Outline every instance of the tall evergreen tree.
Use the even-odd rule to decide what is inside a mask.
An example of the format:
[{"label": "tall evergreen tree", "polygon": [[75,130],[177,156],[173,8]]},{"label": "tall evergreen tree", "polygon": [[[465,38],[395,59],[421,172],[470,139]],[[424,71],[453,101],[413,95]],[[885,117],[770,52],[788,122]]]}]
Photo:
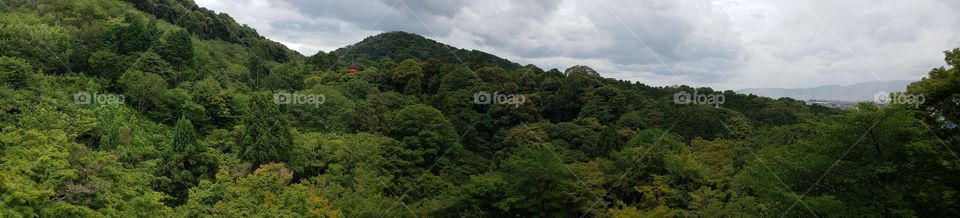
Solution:
[{"label": "tall evergreen tree", "polygon": [[215,158],[204,153],[204,147],[199,143],[199,139],[191,121],[181,115],[174,127],[174,142],[172,146],[172,151],[165,153],[164,158],[163,166],[159,168],[157,173],[158,177],[154,182],[154,186],[160,191],[166,193],[172,197],[166,200],[168,205],[180,205],[186,202],[188,195],[188,190],[198,184],[200,180],[204,179],[211,180],[215,169],[218,164]]},{"label": "tall evergreen tree", "polygon": [[248,110],[244,116],[243,120],[246,128],[239,142],[237,143],[240,147],[239,157],[243,160],[248,161],[256,165],[272,162],[283,162],[287,160],[293,147],[293,139],[290,130],[290,125],[284,114],[282,114],[276,104],[272,102],[272,98],[265,93],[257,93],[251,99],[248,106]]},{"label": "tall evergreen tree", "polygon": [[172,147],[174,152],[194,152],[199,151],[197,144],[198,139],[197,134],[193,125],[190,120],[185,118],[186,117],[181,116],[177,121],[175,125],[174,132],[174,143]]}]

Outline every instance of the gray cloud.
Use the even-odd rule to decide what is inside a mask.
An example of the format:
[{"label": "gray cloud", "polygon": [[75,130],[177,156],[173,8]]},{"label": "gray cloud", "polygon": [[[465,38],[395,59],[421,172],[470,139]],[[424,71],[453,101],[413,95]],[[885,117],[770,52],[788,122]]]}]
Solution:
[{"label": "gray cloud", "polygon": [[847,84],[876,80],[919,79],[932,67],[942,65],[941,51],[957,46],[960,35],[952,29],[960,24],[960,3],[928,0],[909,1],[803,1],[716,0],[708,1],[682,0],[677,1],[659,0],[576,0],[466,1],[420,0],[412,1],[378,0],[369,1],[301,0],[270,1],[262,0],[198,0],[199,5],[221,12],[226,12],[270,37],[308,55],[320,50],[328,51],[357,42],[367,36],[386,31],[398,30],[416,33],[457,47],[482,50],[523,64],[532,63],[545,68],[564,68],[578,64],[590,65],[605,76],[638,81],[654,85],[686,84],[715,86],[721,88],[774,87],[803,87],[833,84]]}]

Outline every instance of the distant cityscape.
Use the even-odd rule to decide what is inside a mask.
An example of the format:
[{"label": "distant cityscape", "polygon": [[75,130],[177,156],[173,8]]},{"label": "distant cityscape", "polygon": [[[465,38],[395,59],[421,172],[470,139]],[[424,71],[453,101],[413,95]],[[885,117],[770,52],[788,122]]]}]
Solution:
[{"label": "distant cityscape", "polygon": [[863,102],[861,101],[852,101],[836,100],[814,99],[808,99],[810,100],[805,100],[806,105],[814,105],[814,104],[832,108],[837,108],[842,109],[855,107],[858,103]]}]

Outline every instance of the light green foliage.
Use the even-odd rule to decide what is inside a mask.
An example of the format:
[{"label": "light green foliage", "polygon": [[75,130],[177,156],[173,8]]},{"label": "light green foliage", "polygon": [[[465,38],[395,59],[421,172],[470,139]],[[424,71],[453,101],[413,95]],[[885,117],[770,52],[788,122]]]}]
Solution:
[{"label": "light green foliage", "polygon": [[1,212],[31,216],[53,216],[57,215],[80,216],[135,216],[158,215],[171,211],[160,202],[162,194],[151,190],[148,185],[150,174],[126,168],[116,160],[117,156],[109,152],[94,151],[70,141],[62,131],[43,131],[6,128],[0,134],[0,143],[2,150],[0,177],[0,196],[3,200],[0,204]]},{"label": "light green foliage", "polygon": [[15,88],[23,88],[29,85],[32,81],[32,68],[29,63],[22,59],[3,56],[0,56],[0,85],[6,85]]},{"label": "light green foliage", "polygon": [[163,93],[166,93],[167,89],[167,82],[159,75],[153,73],[138,71],[140,70],[132,70],[126,72],[119,78],[118,82],[123,89],[125,95],[131,105],[138,109],[145,110],[161,106],[162,105],[161,98]]},{"label": "light green foliage", "polygon": [[346,216],[391,216],[386,206],[398,204],[395,199],[388,197],[385,193],[392,178],[391,171],[401,167],[409,167],[410,165],[396,156],[398,152],[402,152],[399,142],[387,137],[364,133],[353,135],[344,135],[309,133],[296,136],[295,154],[290,161],[290,168],[298,175],[323,175],[323,180],[314,181],[323,185],[323,189],[330,191],[325,195],[336,208],[340,208]]},{"label": "light green foliage", "polygon": [[308,131],[339,132],[345,132],[354,126],[356,105],[350,100],[333,87],[319,85],[307,90],[295,93],[300,96],[307,96],[303,99],[310,99],[317,102],[303,102],[290,104],[288,106],[293,123]]},{"label": "light green foliage", "polygon": [[47,25],[42,18],[29,14],[15,13],[4,13],[0,18],[0,56],[17,57],[27,60],[33,66],[37,68],[42,72],[61,73],[72,72],[69,65],[72,54],[77,43],[77,39],[70,36],[77,30],[68,27]]},{"label": "light green foliage", "polygon": [[238,177],[230,174],[226,168],[221,168],[217,174],[215,182],[203,180],[199,186],[191,190],[190,198],[187,204],[178,208],[181,216],[200,216],[245,217],[253,216],[302,217],[339,217],[343,214],[337,209],[333,208],[323,196],[323,190],[317,184],[307,181],[291,184],[294,174],[282,164],[265,164],[249,175]]}]

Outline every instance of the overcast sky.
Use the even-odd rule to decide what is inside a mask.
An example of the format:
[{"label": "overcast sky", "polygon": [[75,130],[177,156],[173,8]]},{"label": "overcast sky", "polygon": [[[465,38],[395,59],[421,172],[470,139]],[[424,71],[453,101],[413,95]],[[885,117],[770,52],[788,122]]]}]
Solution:
[{"label": "overcast sky", "polygon": [[368,36],[387,31],[404,31],[414,33],[461,48],[482,50],[522,64],[532,63],[545,69],[556,68],[562,70],[574,65],[588,65],[607,77],[638,81],[652,85],[684,84],[729,89],[772,87],[794,88],[836,84],[843,85],[872,81],[901,80],[919,80],[933,67],[944,65],[942,51],[958,46],[960,38],[960,1],[909,0],[870,1],[718,0],[522,0],[518,1],[382,0],[356,1],[330,0],[195,0],[200,6],[228,14],[266,36],[306,55],[311,55],[321,50],[327,52],[359,41]]}]

